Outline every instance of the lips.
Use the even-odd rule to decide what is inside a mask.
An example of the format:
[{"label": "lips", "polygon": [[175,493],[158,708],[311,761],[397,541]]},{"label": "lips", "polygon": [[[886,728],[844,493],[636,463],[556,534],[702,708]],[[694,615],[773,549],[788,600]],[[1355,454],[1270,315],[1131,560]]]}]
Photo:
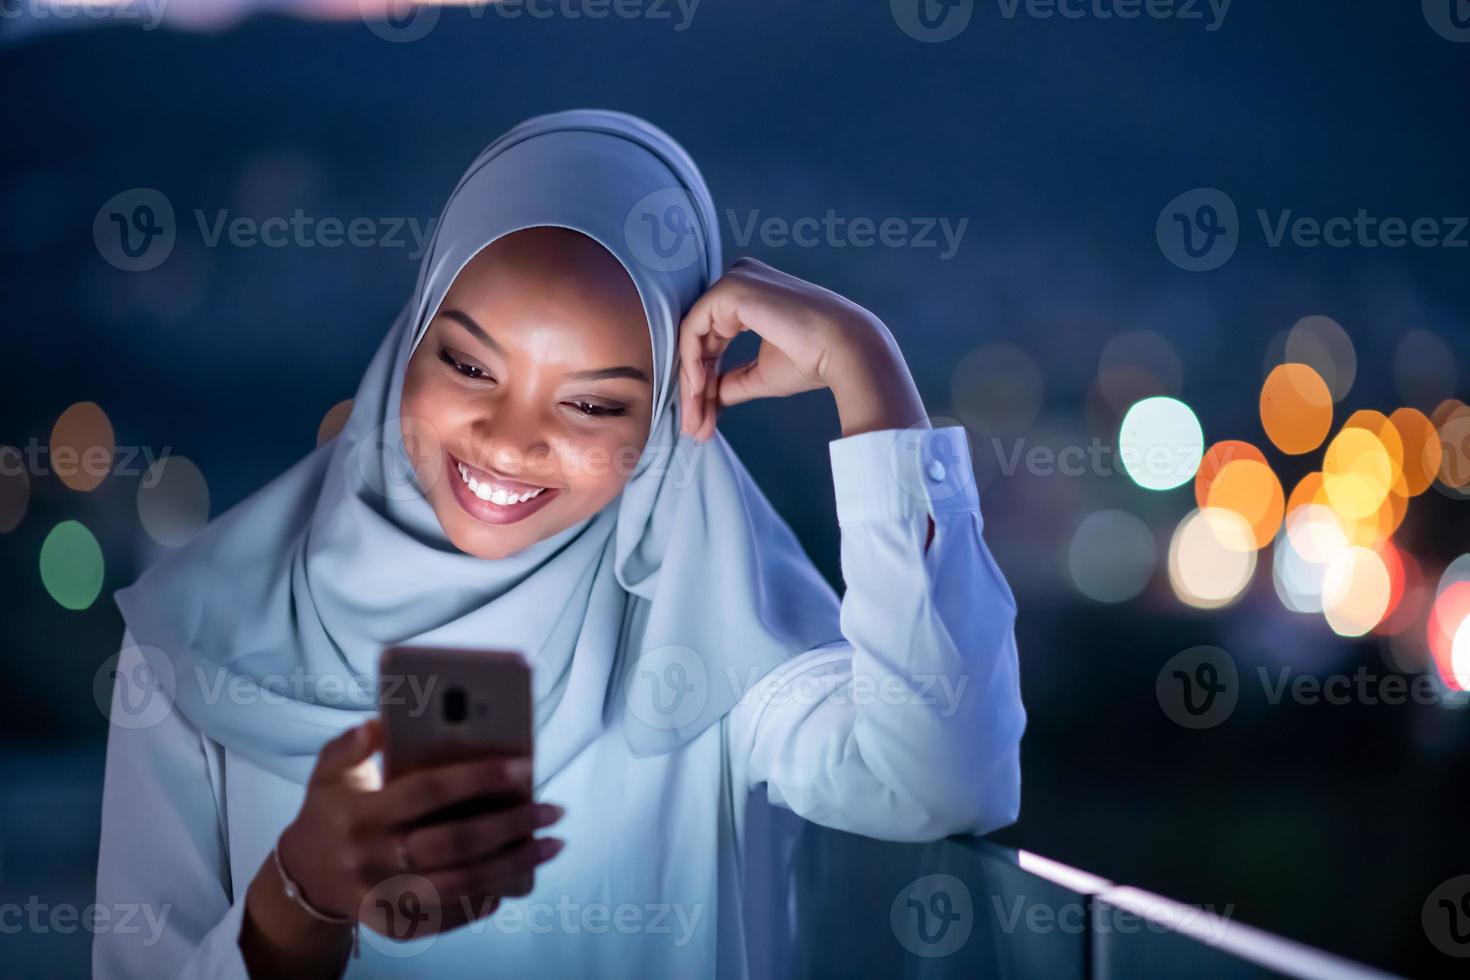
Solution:
[{"label": "lips", "polygon": [[498,476],[464,462],[446,452],[446,473],[456,500],[469,516],[484,523],[503,525],[517,522],[533,514],[560,492],[557,488],[550,488]]}]

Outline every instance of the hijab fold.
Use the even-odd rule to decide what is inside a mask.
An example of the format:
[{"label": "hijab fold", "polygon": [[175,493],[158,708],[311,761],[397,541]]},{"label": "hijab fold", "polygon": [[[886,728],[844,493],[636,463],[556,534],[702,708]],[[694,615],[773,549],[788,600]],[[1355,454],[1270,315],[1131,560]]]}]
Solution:
[{"label": "hijab fold", "polygon": [[[634,755],[670,752],[717,722],[758,678],[797,652],[841,639],[837,598],[721,435],[702,445],[678,433],[676,331],[683,314],[722,270],[715,208],[700,173],[682,148],[653,125],[621,112],[577,110],[529,118],[482,151],[452,192],[420,266],[416,288],[367,368],[342,431],[115,596],[130,632],[176,707],[207,736],[271,772],[304,783],[323,742],[376,710],[378,654],[392,643],[521,651],[534,669],[537,783],[544,783],[610,726],[620,726]],[[649,441],[620,495],[599,512],[507,558],[485,561],[460,552],[447,540],[413,472],[412,453],[440,451],[431,433],[399,417],[405,367],[455,277],[478,252],[507,233],[537,226],[565,227],[590,236],[618,258],[636,285],[648,319],[655,368],[654,405]]]}]

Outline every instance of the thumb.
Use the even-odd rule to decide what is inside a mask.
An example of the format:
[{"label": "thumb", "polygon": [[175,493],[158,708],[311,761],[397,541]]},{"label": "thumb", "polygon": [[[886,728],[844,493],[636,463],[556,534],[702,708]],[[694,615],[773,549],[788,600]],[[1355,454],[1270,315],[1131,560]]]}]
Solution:
[{"label": "thumb", "polygon": [[760,362],[757,358],[731,369],[720,376],[718,387],[718,403],[722,406],[734,405],[751,400],[768,396],[772,393],[760,374]]},{"label": "thumb", "polygon": [[372,718],[364,723],[347,730],[327,742],[320,751],[313,774],[313,779],[336,779],[372,756],[381,745],[381,724],[378,719]]}]

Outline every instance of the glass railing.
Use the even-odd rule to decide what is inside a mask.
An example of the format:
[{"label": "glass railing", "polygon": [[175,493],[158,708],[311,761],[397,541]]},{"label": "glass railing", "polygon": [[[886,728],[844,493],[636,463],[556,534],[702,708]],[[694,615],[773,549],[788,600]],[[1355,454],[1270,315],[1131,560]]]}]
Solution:
[{"label": "glass railing", "polygon": [[1040,978],[1044,980],[1138,980],[1142,978],[1189,978],[1193,980],[1274,977],[1364,980],[1392,976],[1246,925],[1206,907],[1189,906],[1081,871],[1023,850],[1014,850],[980,838],[957,838],[924,845],[887,843],[807,826],[795,854],[795,976],[803,977],[966,978]]}]

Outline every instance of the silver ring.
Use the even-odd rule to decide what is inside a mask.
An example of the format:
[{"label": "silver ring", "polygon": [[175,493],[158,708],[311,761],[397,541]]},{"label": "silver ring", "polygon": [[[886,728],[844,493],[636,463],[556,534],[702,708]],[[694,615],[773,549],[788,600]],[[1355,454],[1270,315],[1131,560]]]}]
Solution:
[{"label": "silver ring", "polygon": [[408,846],[406,835],[399,835],[395,840],[395,856],[400,870],[406,873],[412,872],[415,868]]}]

